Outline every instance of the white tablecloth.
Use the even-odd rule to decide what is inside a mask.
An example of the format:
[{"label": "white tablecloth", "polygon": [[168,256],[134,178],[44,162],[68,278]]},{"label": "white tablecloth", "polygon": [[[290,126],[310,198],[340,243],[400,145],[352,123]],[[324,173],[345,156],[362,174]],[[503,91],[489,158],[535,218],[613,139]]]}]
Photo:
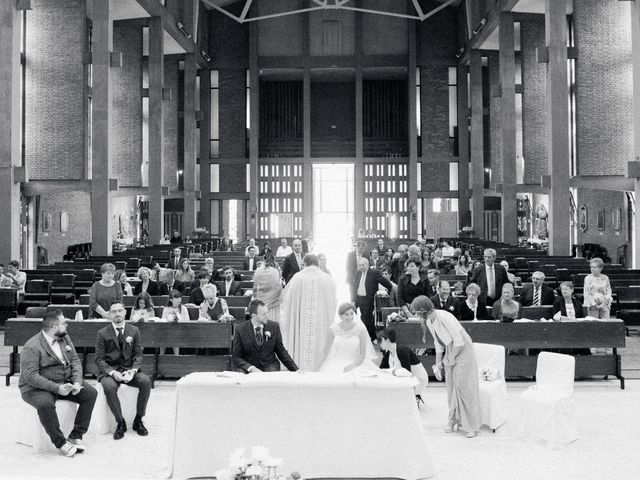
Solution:
[{"label": "white tablecloth", "polygon": [[272,456],[285,459],[279,472],[298,471],[305,477],[397,477],[408,479],[428,478],[435,475],[415,401],[412,379],[383,375],[376,377],[356,377],[349,374],[335,375],[312,373],[275,372],[250,374],[232,378],[224,378],[215,373],[193,373],[177,381],[175,434],[173,448],[173,478],[180,479],[195,476],[213,475],[216,471],[228,467],[230,454],[237,448],[258,445],[268,448]]}]

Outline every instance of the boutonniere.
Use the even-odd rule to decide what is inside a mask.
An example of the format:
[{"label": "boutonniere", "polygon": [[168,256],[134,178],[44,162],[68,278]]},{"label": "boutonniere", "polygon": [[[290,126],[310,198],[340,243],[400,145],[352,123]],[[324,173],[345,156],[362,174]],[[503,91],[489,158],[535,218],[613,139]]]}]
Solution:
[{"label": "boutonniere", "polygon": [[265,331],[265,338],[267,342],[268,342],[271,337],[271,332],[269,331]]},{"label": "boutonniere", "polygon": [[454,309],[454,306],[450,306],[449,309],[451,311],[455,310]]},{"label": "boutonniere", "polygon": [[65,349],[68,353],[69,352],[72,350],[71,346],[67,345],[66,344]]},{"label": "boutonniere", "polygon": [[127,344],[132,345],[133,341],[133,337],[129,336],[127,336],[125,340]]}]

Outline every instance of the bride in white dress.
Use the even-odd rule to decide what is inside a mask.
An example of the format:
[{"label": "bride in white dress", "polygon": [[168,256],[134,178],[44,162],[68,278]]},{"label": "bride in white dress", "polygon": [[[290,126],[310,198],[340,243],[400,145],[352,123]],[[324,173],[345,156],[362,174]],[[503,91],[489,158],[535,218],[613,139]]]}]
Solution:
[{"label": "bride in white dress", "polygon": [[340,321],[332,325],[329,329],[323,360],[317,370],[321,372],[336,373],[351,372],[362,375],[374,375],[380,372],[373,360],[377,358],[365,326],[355,315],[355,307],[350,303],[346,302],[337,307]]}]

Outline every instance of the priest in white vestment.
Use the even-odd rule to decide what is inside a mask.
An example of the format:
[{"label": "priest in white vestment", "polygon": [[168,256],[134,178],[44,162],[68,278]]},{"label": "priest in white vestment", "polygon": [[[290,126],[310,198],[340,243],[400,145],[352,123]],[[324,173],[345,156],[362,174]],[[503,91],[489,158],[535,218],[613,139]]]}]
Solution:
[{"label": "priest in white vestment", "polygon": [[323,355],[329,327],[334,323],[337,305],[337,291],[336,284],[332,277],[320,269],[317,256],[312,254],[307,254],[303,260],[304,268],[293,277],[284,290],[283,313],[280,323],[285,347],[301,371],[313,371]]}]

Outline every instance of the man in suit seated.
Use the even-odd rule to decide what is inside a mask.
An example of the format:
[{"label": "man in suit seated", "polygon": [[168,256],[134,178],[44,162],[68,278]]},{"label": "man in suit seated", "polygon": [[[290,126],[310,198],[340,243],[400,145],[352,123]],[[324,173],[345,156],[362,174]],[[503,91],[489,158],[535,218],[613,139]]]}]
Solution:
[{"label": "man in suit seated", "polygon": [[[81,441],[88,429],[97,393],[91,385],[84,383],[81,364],[72,342],[66,333],[67,323],[60,310],[54,310],[46,313],[42,321],[42,330],[26,342],[20,354],[20,369],[19,390],[24,401],[36,409],[41,423],[52,442],[62,455],[70,457],[79,452],[84,452],[86,448]],[[59,398],[79,404],[74,423],[74,427],[67,440],[61,431],[55,405]]]},{"label": "man in suit seated", "polygon": [[247,246],[248,254],[243,262],[243,270],[248,271],[256,271],[258,261],[262,259],[257,256],[257,246]]},{"label": "man in suit seated", "polygon": [[503,266],[495,263],[496,253],[494,249],[488,248],[484,250],[484,263],[478,266],[472,270],[468,284],[475,283],[481,288],[480,300],[487,305],[491,305],[501,297],[503,283],[510,283],[508,279],[507,272]]},{"label": "man in suit seated", "polygon": [[446,310],[460,320],[460,313],[458,300],[450,294],[450,286],[449,282],[444,280],[439,282],[439,286],[437,287],[436,294],[430,298],[436,309]]},{"label": "man in suit seated", "polygon": [[377,270],[370,268],[369,259],[362,257],[358,261],[358,271],[354,279],[353,287],[356,293],[356,307],[360,309],[361,319],[365,325],[368,333],[372,341],[377,340],[377,334],[375,329],[374,316],[374,298],[379,284],[388,290],[393,290],[393,284],[387,279]]},{"label": "man in suit seated", "polygon": [[540,271],[537,271],[532,273],[532,284],[528,284],[524,286],[519,300],[522,306],[530,306],[553,305],[555,300],[555,296],[553,288],[544,284],[545,277],[544,273]]},{"label": "man in suit seated", "polygon": [[240,282],[235,280],[235,271],[232,267],[227,267],[224,271],[224,281],[218,282],[216,285],[221,296],[238,296],[242,294]]},{"label": "man in suit seated", "polygon": [[236,370],[248,373],[260,371],[268,372],[280,371],[280,361],[289,371],[297,371],[298,367],[285,348],[282,342],[282,336],[278,322],[268,321],[268,309],[264,302],[257,300],[252,300],[247,309],[251,319],[236,326],[233,344],[232,361]]},{"label": "man in suit seated", "polygon": [[151,388],[151,379],[141,371],[143,358],[140,332],[138,328],[129,323],[125,323],[125,307],[120,303],[115,303],[110,306],[109,311],[112,323],[98,331],[95,352],[95,361],[99,371],[98,380],[102,385],[108,405],[116,420],[117,426],[113,436],[115,440],[122,439],[127,428],[117,393],[119,386],[123,383],[139,389],[137,400],[136,414],[132,427],[141,437],[149,434],[142,421],[145,414]]},{"label": "man in suit seated", "polygon": [[295,239],[293,242],[293,252],[285,257],[282,269],[282,277],[287,284],[294,275],[300,271],[303,267],[302,244],[300,239]]}]

